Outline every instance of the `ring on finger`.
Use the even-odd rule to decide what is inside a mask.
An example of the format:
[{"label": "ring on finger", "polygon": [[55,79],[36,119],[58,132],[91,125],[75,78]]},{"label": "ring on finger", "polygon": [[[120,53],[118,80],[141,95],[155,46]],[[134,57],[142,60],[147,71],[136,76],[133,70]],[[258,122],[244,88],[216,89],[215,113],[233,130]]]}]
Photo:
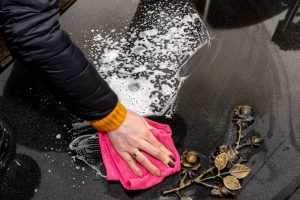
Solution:
[{"label": "ring on finger", "polygon": [[140,150],[139,149],[135,149],[131,155],[136,158],[139,154],[140,152]]}]

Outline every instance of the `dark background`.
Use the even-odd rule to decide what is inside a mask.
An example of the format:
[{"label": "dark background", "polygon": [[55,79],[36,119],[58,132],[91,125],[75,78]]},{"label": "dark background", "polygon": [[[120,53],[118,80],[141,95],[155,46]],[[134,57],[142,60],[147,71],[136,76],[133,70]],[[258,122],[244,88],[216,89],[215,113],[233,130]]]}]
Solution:
[{"label": "dark background", "polygon": [[[243,182],[244,188],[237,195],[237,199],[300,199],[300,193],[300,138],[299,134],[300,124],[300,55],[299,50],[282,49],[271,40],[279,21],[283,19],[291,1],[254,1],[214,0],[211,5],[206,23],[212,38],[211,46],[205,46],[187,62],[187,72],[190,76],[183,86],[178,96],[175,116],[168,122],[172,125],[175,144],[180,151],[186,148],[197,150],[204,156],[210,155],[216,146],[232,139],[230,122],[232,110],[236,105],[245,104],[251,105],[255,109],[256,119],[253,127],[264,139],[264,145],[251,156],[248,164],[252,169],[251,175]],[[82,163],[73,161],[67,146],[69,141],[69,130],[78,119],[67,113],[60,103],[55,100],[40,81],[17,61],[0,75],[0,115],[13,130],[17,141],[17,156],[6,176],[0,192],[0,199],[151,199],[175,199],[175,196],[161,197],[160,191],[175,185],[177,179],[177,175],[168,178],[162,183],[148,190],[138,192],[127,192],[117,183],[108,182]],[[104,24],[107,30],[120,29],[130,24],[138,5],[139,1],[101,0],[93,0],[87,1],[79,0],[60,18],[64,28],[78,45],[83,49],[85,33]],[[206,188],[194,186],[185,191],[196,199],[214,199]],[[199,12],[203,12],[203,1],[193,1]],[[62,134],[61,140],[56,138],[56,134]],[[292,45],[299,45],[296,40]]]}]

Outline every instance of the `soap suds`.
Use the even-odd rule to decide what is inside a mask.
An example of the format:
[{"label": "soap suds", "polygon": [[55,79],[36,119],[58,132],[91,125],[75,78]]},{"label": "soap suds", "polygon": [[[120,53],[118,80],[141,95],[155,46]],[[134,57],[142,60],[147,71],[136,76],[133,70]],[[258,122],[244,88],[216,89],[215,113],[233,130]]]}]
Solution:
[{"label": "soap suds", "polygon": [[91,30],[92,40],[86,40],[90,58],[100,74],[109,84],[112,89],[116,92],[120,100],[127,108],[145,116],[172,114],[173,110],[171,108],[179,90],[186,77],[181,75],[182,69],[190,58],[203,46],[210,43],[210,38],[207,30],[205,26],[197,12],[189,2],[169,2],[167,1],[148,4],[140,4],[135,16],[132,21],[129,28],[117,32],[116,30],[106,31],[100,28]]},{"label": "soap suds", "polygon": [[[80,136],[76,138],[69,144],[69,148],[75,152],[76,152],[76,157],[77,159],[82,161],[88,165],[93,169],[100,175],[103,177],[107,177],[102,173],[102,164],[103,166],[99,145],[98,138],[97,134],[90,134],[86,135]],[[76,169],[80,170],[80,167],[76,165]],[[81,167],[82,171],[85,171],[85,167]]]}]

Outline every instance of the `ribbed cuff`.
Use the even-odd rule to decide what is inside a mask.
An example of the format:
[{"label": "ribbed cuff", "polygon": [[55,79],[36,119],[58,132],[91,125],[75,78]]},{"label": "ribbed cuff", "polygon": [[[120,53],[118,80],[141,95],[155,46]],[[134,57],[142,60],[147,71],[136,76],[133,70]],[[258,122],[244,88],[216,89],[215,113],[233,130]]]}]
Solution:
[{"label": "ribbed cuff", "polygon": [[108,131],[112,131],[120,127],[120,126],[123,122],[125,119],[127,112],[126,108],[122,105],[120,101],[119,100],[116,106],[112,112],[107,116],[104,118],[99,120],[95,120],[91,121],[92,126],[98,130],[107,132]]}]

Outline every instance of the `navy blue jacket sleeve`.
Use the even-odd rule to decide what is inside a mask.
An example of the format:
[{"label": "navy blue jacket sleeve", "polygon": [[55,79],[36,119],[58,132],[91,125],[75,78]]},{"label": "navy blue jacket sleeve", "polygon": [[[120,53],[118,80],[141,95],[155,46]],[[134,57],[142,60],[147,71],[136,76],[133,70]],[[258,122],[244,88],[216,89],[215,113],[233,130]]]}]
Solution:
[{"label": "navy blue jacket sleeve", "polygon": [[67,33],[61,29],[59,22],[58,0],[0,0],[0,29],[6,40],[6,44],[14,57],[24,62],[27,66],[39,71],[39,73],[45,80],[47,84],[56,95],[71,112],[84,119],[89,120],[93,120],[100,119],[108,115],[114,108],[118,101],[116,94],[112,91],[108,85],[99,75],[93,66],[88,61],[81,51],[71,40]]}]

